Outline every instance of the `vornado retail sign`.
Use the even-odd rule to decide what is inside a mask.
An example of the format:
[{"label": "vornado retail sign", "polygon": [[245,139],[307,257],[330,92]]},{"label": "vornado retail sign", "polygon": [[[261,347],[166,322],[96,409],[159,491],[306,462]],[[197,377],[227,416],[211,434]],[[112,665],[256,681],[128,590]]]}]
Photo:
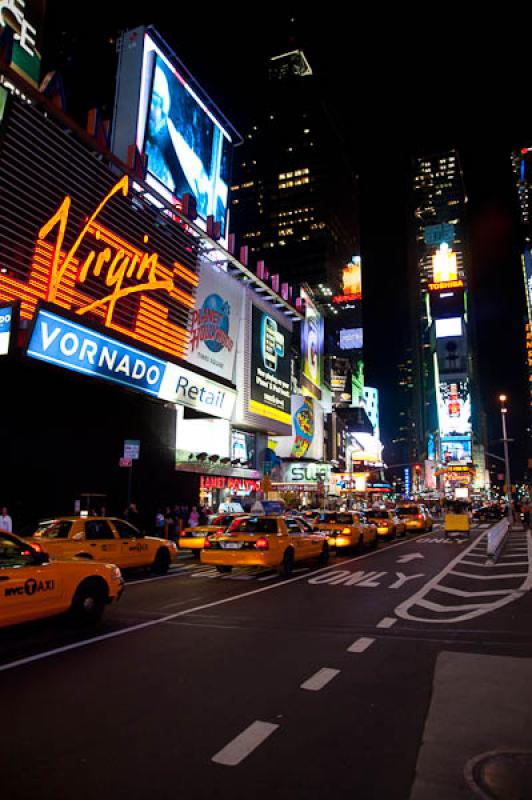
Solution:
[{"label": "vornado retail sign", "polygon": [[236,395],[234,390],[190,371],[176,364],[161,359],[85,327],[45,309],[39,309],[27,349],[27,355],[38,360],[54,364],[70,370],[117,383],[161,399],[190,407],[217,417],[231,419]]}]

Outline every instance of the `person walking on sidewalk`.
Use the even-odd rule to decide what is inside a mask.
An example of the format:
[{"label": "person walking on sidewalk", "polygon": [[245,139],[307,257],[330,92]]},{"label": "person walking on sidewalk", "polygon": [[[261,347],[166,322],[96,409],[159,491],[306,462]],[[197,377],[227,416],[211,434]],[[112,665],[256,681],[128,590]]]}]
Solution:
[{"label": "person walking on sidewalk", "polygon": [[7,507],[2,507],[0,517],[0,530],[8,532],[12,532],[12,519],[8,512]]}]

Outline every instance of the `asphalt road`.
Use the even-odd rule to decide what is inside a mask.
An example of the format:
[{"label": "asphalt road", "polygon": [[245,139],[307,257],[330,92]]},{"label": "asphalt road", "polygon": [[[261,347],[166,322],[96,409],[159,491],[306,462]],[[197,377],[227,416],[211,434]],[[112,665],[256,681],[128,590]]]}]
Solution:
[{"label": "asphalt road", "polygon": [[526,533],[516,534],[498,567],[484,567],[485,528],[477,528],[471,540],[448,542],[439,531],[379,547],[378,551],[351,558],[332,558],[328,568],[306,567],[286,581],[271,573],[241,570],[227,577],[186,558],[164,579],[130,575],[122,600],[93,631],[80,631],[61,619],[16,628],[0,633],[0,705],[3,731],[0,752],[0,780],[5,798],[176,798],[329,798],[408,799],[430,699],[435,660],[441,650],[532,657],[532,638],[529,627],[532,602],[526,585],[530,556]]}]

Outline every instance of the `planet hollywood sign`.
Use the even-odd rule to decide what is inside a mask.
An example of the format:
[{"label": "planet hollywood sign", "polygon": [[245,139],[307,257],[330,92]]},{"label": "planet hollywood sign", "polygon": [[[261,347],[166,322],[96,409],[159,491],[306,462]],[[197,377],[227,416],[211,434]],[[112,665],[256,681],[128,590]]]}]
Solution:
[{"label": "planet hollywood sign", "polygon": [[216,476],[200,475],[200,488],[206,490],[227,490],[236,492],[239,491],[258,491],[261,485],[259,480],[236,478],[224,476]]}]

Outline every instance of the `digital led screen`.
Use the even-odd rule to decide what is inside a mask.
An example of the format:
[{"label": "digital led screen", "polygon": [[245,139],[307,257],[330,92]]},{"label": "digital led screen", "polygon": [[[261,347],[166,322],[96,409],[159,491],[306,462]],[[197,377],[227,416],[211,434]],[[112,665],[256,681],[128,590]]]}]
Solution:
[{"label": "digital led screen", "polygon": [[363,327],[358,328],[342,329],[338,330],[338,345],[341,350],[348,350],[363,349]]},{"label": "digital led screen", "polygon": [[458,279],[458,271],[456,254],[450,249],[446,243],[442,243],[437,251],[432,257],[433,267],[433,280],[435,284],[452,281]]},{"label": "digital led screen", "polygon": [[250,412],[291,425],[290,357],[291,333],[272,316],[252,304],[252,340],[249,411]]},{"label": "digital led screen", "polygon": [[0,307],[0,356],[8,354],[10,345],[13,310],[11,306]]},{"label": "digital led screen", "polygon": [[438,412],[440,436],[443,440],[444,436],[470,434],[472,429],[471,422],[471,402],[469,384],[467,380],[452,382],[440,382],[438,392]]},{"label": "digital led screen", "polygon": [[454,318],[440,319],[435,319],[436,333],[436,338],[451,337],[462,337],[462,320],[459,316]]},{"label": "digital led screen", "polygon": [[443,463],[452,462],[469,463],[472,459],[472,440],[470,436],[444,437],[441,441],[441,459]]},{"label": "digital led screen", "polygon": [[148,157],[147,170],[159,190],[163,187],[171,201],[180,200],[186,192],[195,197],[197,213],[204,220],[211,215],[220,223],[222,236],[225,228],[231,165],[231,138],[186,79],[170,61],[149,35],[145,37],[140,100],[137,127],[137,147]]},{"label": "digital led screen", "polygon": [[323,318],[306,292],[302,288],[301,295],[305,303],[305,318],[301,324],[302,371],[301,379],[305,392],[320,400],[322,393],[321,389],[323,374],[324,324]]}]

